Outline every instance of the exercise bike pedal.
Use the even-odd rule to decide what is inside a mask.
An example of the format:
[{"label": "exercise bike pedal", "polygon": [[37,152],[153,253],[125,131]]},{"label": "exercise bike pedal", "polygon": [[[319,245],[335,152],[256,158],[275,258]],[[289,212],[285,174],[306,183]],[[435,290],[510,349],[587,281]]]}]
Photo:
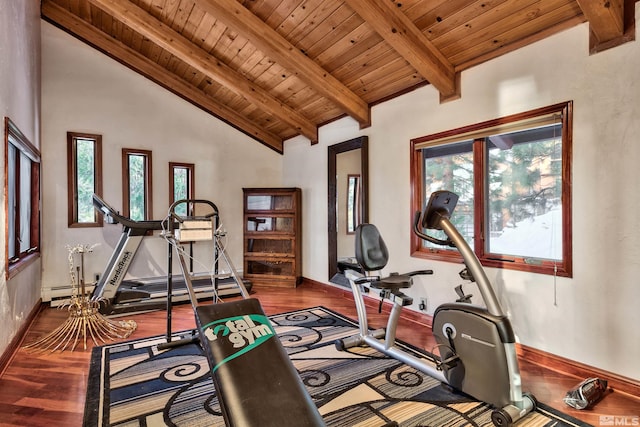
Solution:
[{"label": "exercise bike pedal", "polygon": [[440,370],[440,371],[444,370],[445,371],[453,368],[457,365],[460,358],[457,354],[455,354],[443,360],[436,360],[436,369]]},{"label": "exercise bike pedal", "polygon": [[474,296],[471,294],[465,294],[463,288],[462,290],[462,285],[458,285],[455,289],[456,292],[459,297],[456,301],[457,302],[467,303],[471,303],[471,298]]}]

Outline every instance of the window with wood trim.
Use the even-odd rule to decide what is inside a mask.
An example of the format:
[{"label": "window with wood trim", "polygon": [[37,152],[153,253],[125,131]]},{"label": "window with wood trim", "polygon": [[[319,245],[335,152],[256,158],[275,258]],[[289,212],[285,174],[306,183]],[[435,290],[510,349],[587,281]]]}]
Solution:
[{"label": "window with wood trim", "polygon": [[[195,199],[195,187],[194,183],[195,169],[195,165],[190,163],[185,163],[169,162],[169,188],[170,192],[169,197],[169,204],[172,204],[176,201],[184,199]],[[176,206],[175,213],[178,215],[183,216],[192,215],[192,212],[187,212],[187,203]]]},{"label": "window with wood trim", "polygon": [[123,185],[123,215],[136,221],[151,220],[152,216],[152,151],[136,149],[122,148],[122,155]]},{"label": "window with wood trim", "polygon": [[32,260],[40,256],[40,153],[8,117],[4,118],[6,180],[5,178],[5,212],[7,223],[5,270],[7,279],[12,277]]},{"label": "window with wood trim", "polygon": [[[510,269],[568,277],[572,276],[571,178],[572,126],[572,102],[568,102],[411,140],[411,161],[412,212],[422,210],[432,192],[439,190],[450,190],[459,195],[459,203],[451,219],[485,266]],[[457,251],[425,242],[412,234],[411,243],[412,256],[460,263],[461,258]]]},{"label": "window with wood trim", "polygon": [[104,218],[94,209],[92,195],[102,196],[102,154],[101,135],[71,132],[67,132],[68,188],[68,226],[72,228],[81,227],[102,227]]}]

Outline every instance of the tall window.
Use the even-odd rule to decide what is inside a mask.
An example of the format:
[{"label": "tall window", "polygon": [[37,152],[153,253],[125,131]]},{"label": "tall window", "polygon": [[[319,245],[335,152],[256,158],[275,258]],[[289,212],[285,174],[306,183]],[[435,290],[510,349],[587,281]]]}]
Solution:
[{"label": "tall window", "polygon": [[[572,130],[572,103],[568,102],[467,127],[412,140],[412,211],[423,209],[432,191],[447,189],[459,195],[458,205],[451,220],[474,249],[483,265],[570,277],[572,272],[571,211],[571,188],[570,183]],[[459,262],[461,258],[457,251],[427,243],[412,236],[412,256]],[[443,238],[442,232],[428,230],[430,234]]]},{"label": "tall window", "polygon": [[40,248],[40,153],[13,123],[9,118],[5,116],[5,161],[6,169],[5,192],[5,209],[7,221],[6,252],[6,263],[5,270],[8,279],[14,275],[31,260],[39,256]]},{"label": "tall window", "polygon": [[102,197],[102,164],[101,135],[67,132],[68,187],[68,227],[91,227],[102,226],[103,222],[102,215],[98,215],[93,206],[92,195],[96,194]]},{"label": "tall window", "polygon": [[[195,199],[194,176],[195,165],[190,163],[183,163],[169,162],[169,180],[170,198],[169,203],[171,204],[178,200],[185,199]],[[193,212],[187,212],[187,204],[181,204],[176,207],[175,213],[181,216],[193,215]]]},{"label": "tall window", "polygon": [[122,148],[122,155],[123,183],[123,214],[135,221],[151,220],[152,216],[152,185],[151,180],[152,166],[152,151]]}]

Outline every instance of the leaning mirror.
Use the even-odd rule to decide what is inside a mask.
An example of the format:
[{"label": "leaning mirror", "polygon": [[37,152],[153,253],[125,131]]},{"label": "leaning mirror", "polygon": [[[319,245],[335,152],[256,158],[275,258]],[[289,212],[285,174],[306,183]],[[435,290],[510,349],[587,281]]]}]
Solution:
[{"label": "leaning mirror", "polygon": [[348,282],[342,273],[343,269],[355,264],[354,239],[354,231],[358,224],[368,221],[367,205],[368,157],[368,137],[364,136],[333,145],[328,147],[328,277],[331,282],[348,286]]}]

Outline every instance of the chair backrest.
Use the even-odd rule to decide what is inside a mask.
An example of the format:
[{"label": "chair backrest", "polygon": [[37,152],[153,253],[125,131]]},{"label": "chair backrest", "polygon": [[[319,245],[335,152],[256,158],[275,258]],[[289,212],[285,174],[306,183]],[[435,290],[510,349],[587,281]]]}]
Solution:
[{"label": "chair backrest", "polygon": [[367,271],[375,271],[383,269],[387,264],[389,257],[389,253],[385,243],[376,226],[372,224],[359,224],[355,231],[355,251],[357,262]]}]

